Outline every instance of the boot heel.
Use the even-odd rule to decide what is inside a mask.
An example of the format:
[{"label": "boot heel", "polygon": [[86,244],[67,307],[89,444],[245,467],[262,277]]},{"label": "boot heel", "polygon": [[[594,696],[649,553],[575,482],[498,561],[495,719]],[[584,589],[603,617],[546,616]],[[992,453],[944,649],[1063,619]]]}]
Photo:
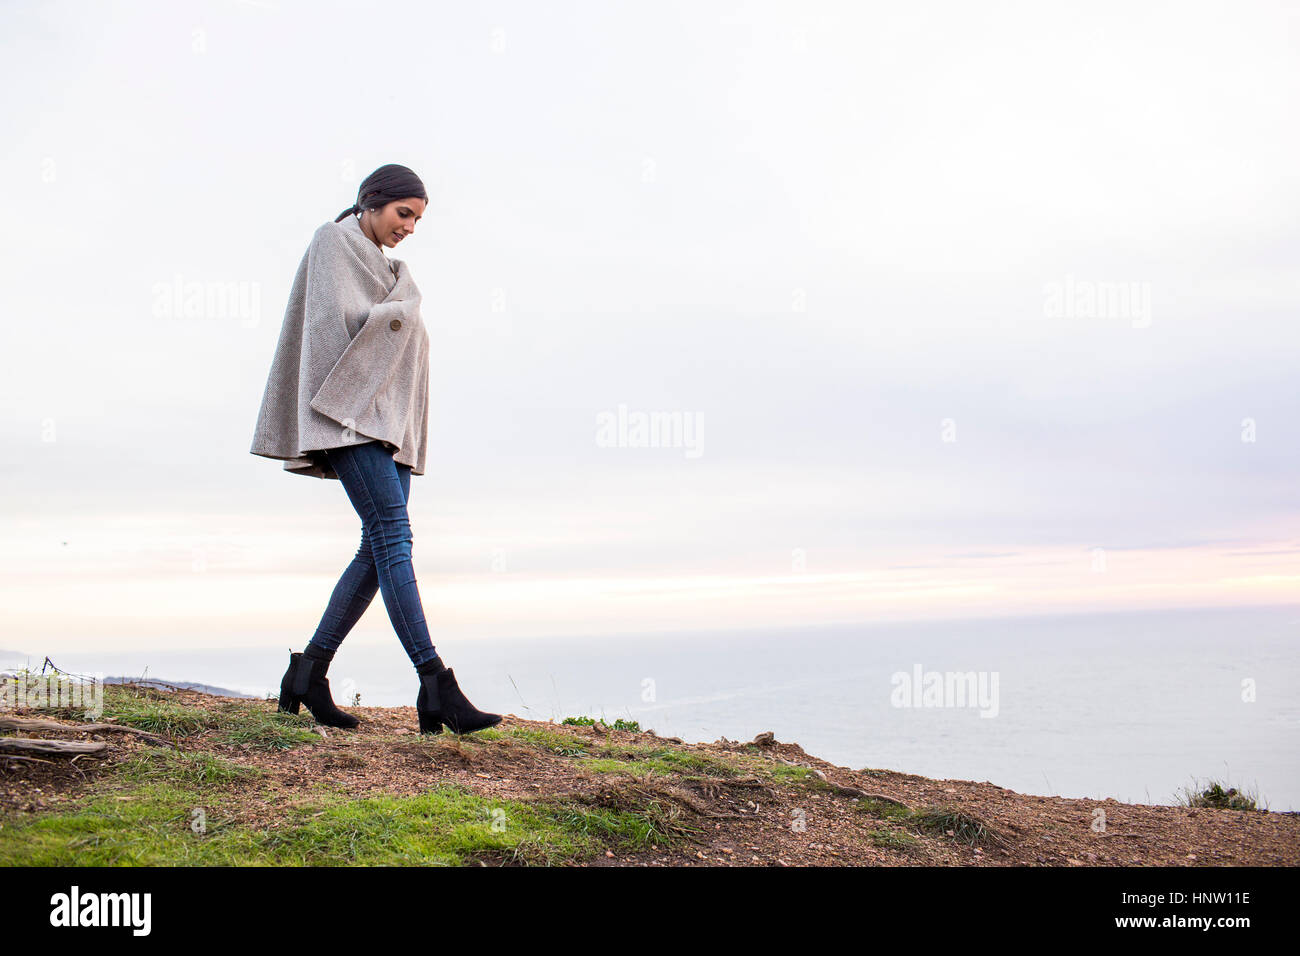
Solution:
[{"label": "boot heel", "polygon": [[278,709],[279,711],[296,715],[300,713],[301,700],[291,695],[286,699],[283,695],[280,699]]},{"label": "boot heel", "polygon": [[423,713],[419,713],[419,732],[422,734],[441,734],[443,730],[443,724],[441,720],[436,718],[432,718]]},{"label": "boot heel", "polygon": [[419,724],[419,733],[424,734],[441,734],[443,730],[443,719],[437,677],[435,673],[420,674],[420,687],[417,694],[416,707]]}]

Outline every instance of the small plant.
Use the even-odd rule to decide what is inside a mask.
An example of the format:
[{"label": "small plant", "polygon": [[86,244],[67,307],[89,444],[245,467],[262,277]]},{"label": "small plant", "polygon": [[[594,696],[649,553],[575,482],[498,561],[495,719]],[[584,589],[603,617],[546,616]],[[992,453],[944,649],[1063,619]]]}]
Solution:
[{"label": "small plant", "polygon": [[561,723],[566,725],[591,726],[598,724],[614,729],[638,733],[642,731],[638,721],[617,718],[612,725],[608,724],[602,719],[598,719],[587,716],[578,716],[576,717],[566,717]]},{"label": "small plant", "polygon": [[1177,796],[1179,805],[1194,808],[1205,808],[1253,811],[1258,809],[1258,792],[1241,793],[1237,788],[1228,788],[1217,781],[1211,780],[1202,785],[1194,781],[1193,786],[1184,788]]},{"label": "small plant", "polygon": [[883,819],[900,820],[905,820],[912,816],[912,811],[906,806],[896,803],[879,799],[874,797],[862,797],[856,803],[857,809]]},{"label": "small plant", "polygon": [[976,817],[951,807],[929,807],[912,812],[908,818],[908,822],[923,832],[942,833],[973,847],[980,844],[991,844],[995,846],[1004,847],[1008,845],[1003,836]]},{"label": "small plant", "polygon": [[895,830],[877,829],[871,831],[868,835],[874,845],[884,848],[902,851],[912,851],[920,848],[920,841],[914,836],[908,833]]}]

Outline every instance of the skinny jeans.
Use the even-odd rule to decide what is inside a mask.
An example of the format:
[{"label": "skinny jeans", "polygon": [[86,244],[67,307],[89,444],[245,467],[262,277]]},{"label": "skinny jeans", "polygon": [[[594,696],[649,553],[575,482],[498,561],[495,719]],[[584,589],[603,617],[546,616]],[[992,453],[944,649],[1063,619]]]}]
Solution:
[{"label": "skinny jeans", "polygon": [[398,637],[411,660],[417,667],[438,658],[426,622],[412,562],[413,535],[408,514],[411,467],[394,461],[394,452],[377,440],[325,450],[329,462],[363,524],[359,549],[335,586],[330,601],[310,642],[330,658],[372,602],[377,590],[381,593],[390,619]]}]

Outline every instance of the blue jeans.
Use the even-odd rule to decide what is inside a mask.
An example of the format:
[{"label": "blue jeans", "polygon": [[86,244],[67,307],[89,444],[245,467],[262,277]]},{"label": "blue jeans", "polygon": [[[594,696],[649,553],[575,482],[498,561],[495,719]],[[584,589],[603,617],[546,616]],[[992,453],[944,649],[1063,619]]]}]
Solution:
[{"label": "blue jeans", "polygon": [[391,623],[410,658],[416,667],[437,658],[426,623],[412,563],[413,533],[409,522],[408,509],[411,467],[395,462],[392,451],[376,440],[328,450],[324,452],[362,521],[362,535],[359,549],[337,584],[311,643],[330,657],[371,603],[377,590],[381,590]]}]

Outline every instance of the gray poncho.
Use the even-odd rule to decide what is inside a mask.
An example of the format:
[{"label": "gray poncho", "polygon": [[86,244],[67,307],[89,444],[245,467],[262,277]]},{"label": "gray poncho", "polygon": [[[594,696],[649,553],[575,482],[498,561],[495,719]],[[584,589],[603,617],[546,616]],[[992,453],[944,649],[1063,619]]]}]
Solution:
[{"label": "gray poncho", "polygon": [[296,272],[249,452],[255,455],[285,460],[284,469],[295,474],[338,479],[320,451],[376,439],[394,452],[394,461],[411,466],[413,476],[424,474],[427,448],[428,336],[419,312],[421,296],[404,261],[389,258],[361,229],[358,217],[350,214],[341,222],[327,222],[318,228]]}]

